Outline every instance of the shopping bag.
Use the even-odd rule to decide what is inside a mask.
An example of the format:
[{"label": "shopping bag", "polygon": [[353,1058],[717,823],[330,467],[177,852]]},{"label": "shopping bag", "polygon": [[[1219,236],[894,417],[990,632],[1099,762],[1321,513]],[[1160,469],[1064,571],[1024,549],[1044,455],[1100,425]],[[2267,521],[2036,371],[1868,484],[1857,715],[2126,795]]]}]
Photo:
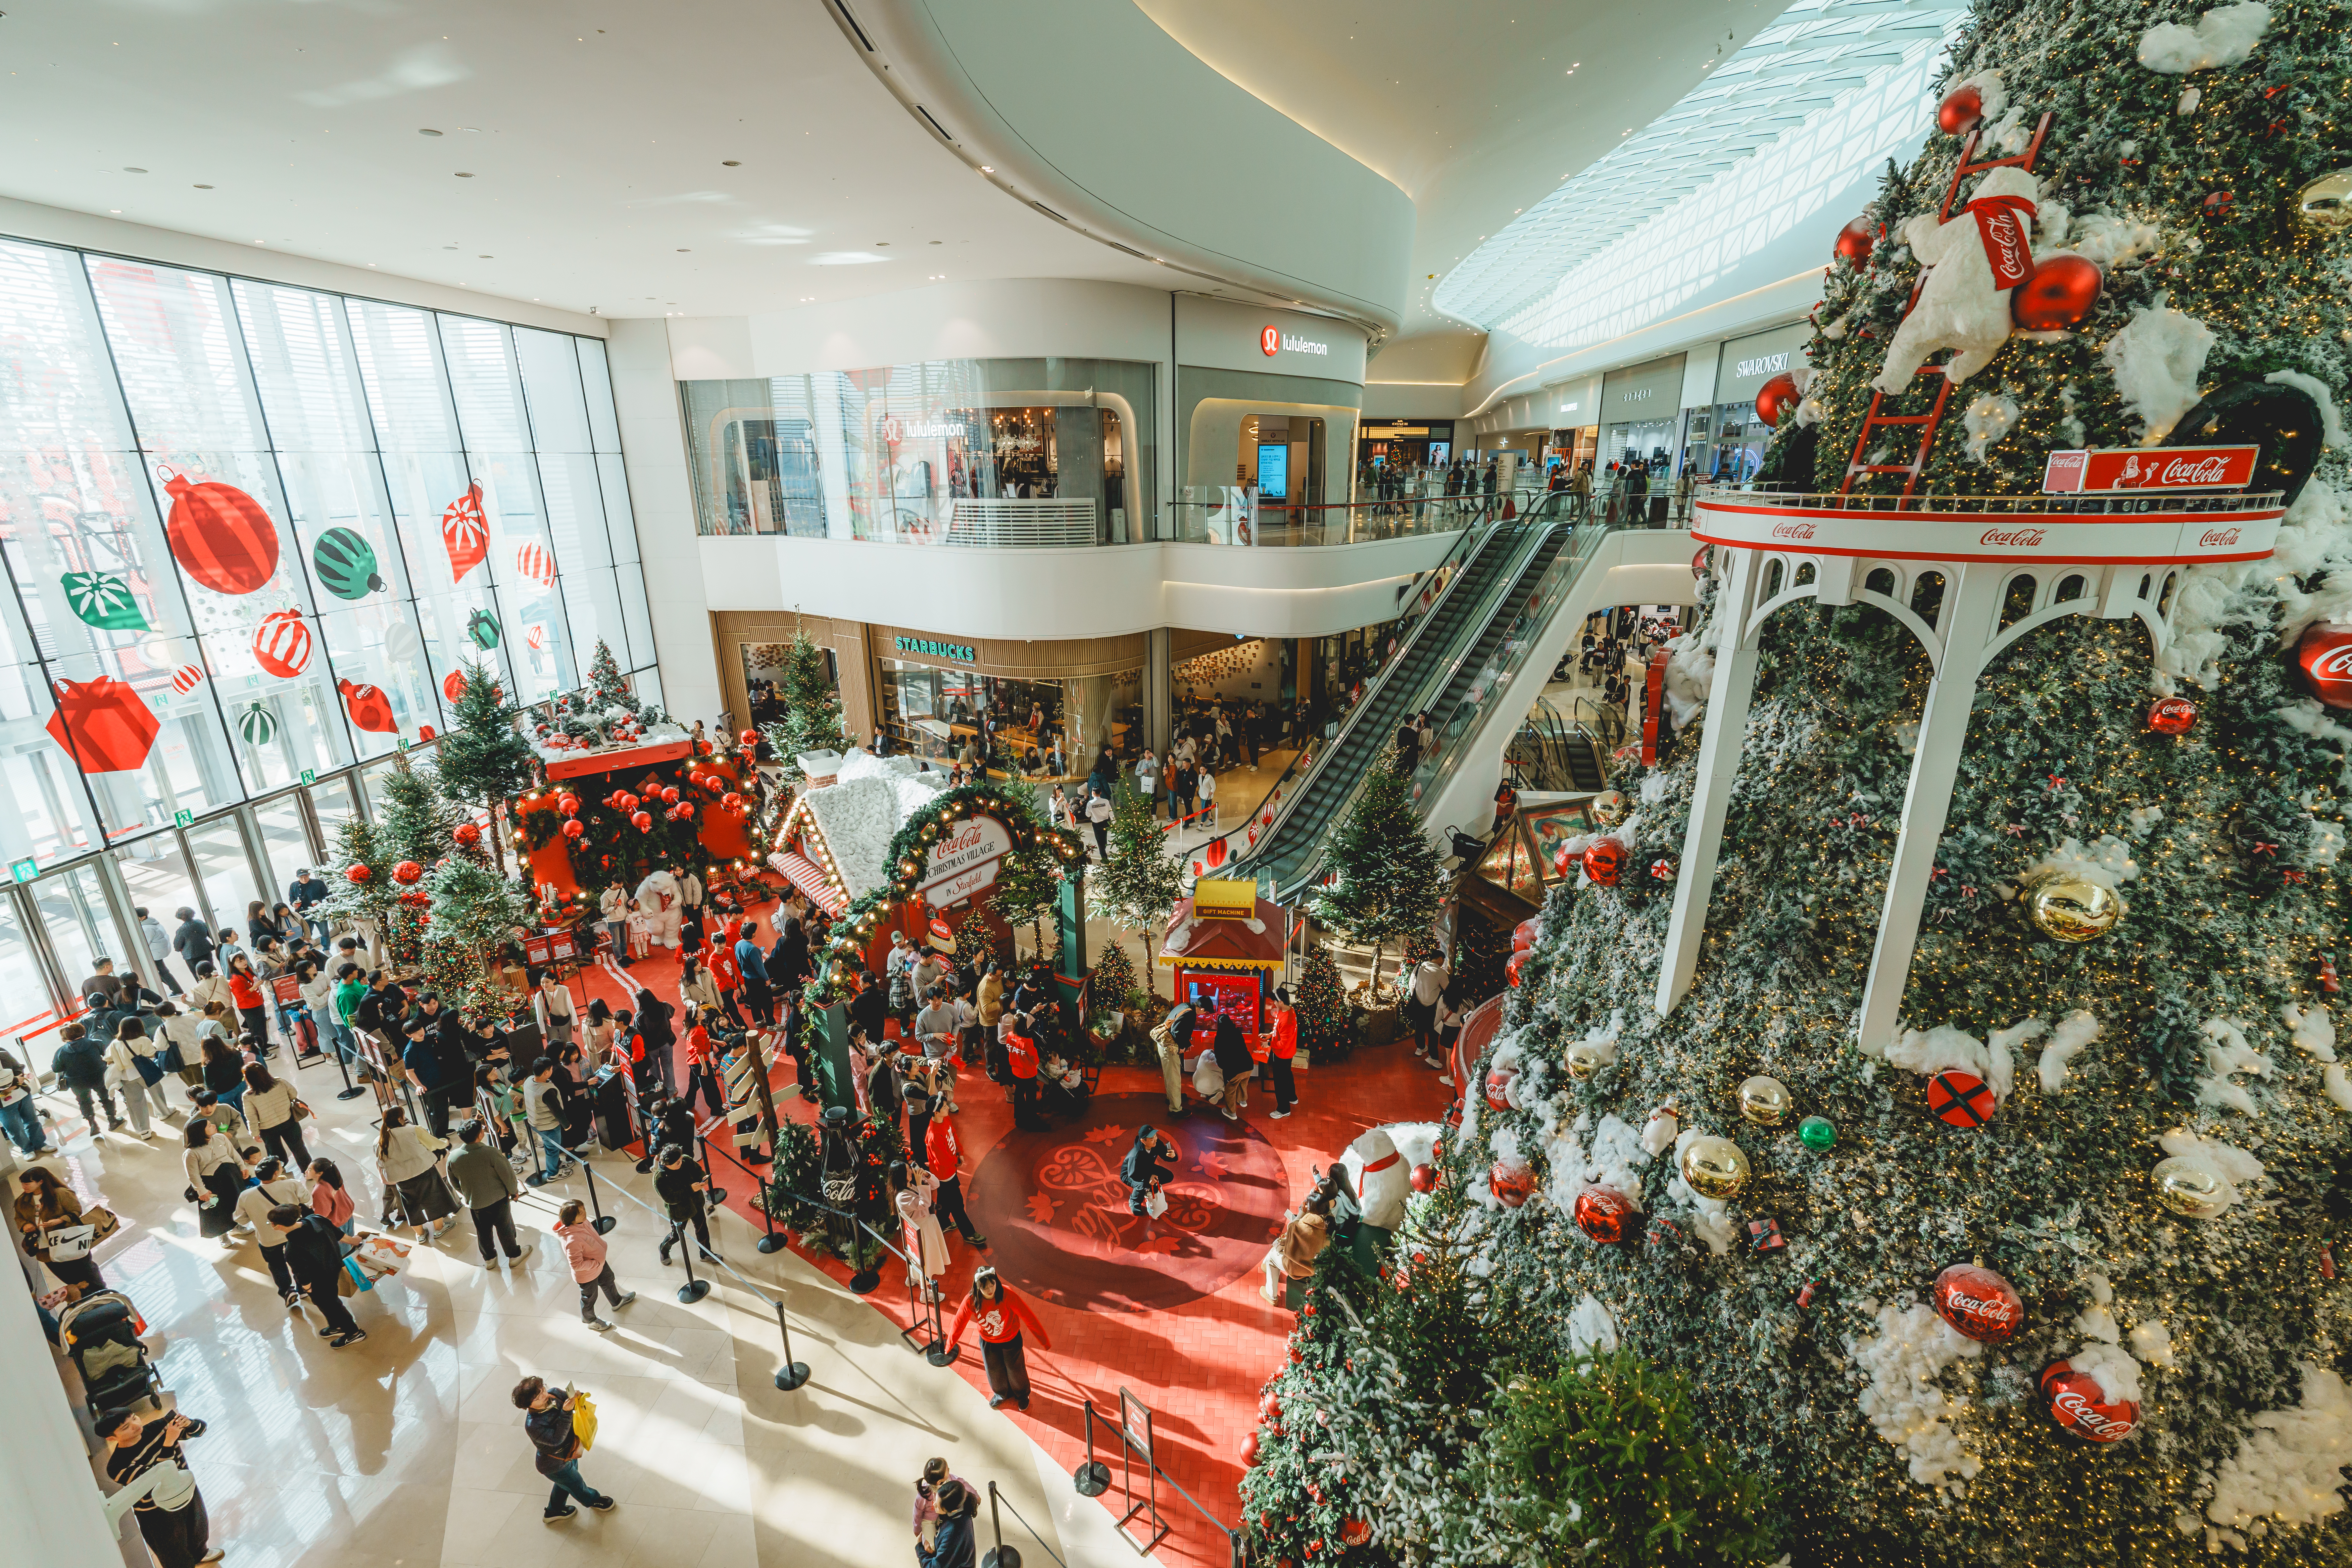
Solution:
[{"label": "shopping bag", "polygon": [[83,1219],[94,1228],[93,1243],[101,1242],[115,1234],[121,1225],[119,1217],[110,1209],[101,1205],[93,1205],[84,1211]]},{"label": "shopping bag", "polygon": [[367,1279],[353,1258],[347,1256],[342,1259],[344,1271],[337,1279],[338,1296],[348,1297],[374,1289],[373,1282]]},{"label": "shopping bag", "polygon": [[1168,1206],[1168,1200],[1164,1190],[1153,1190],[1147,1196],[1145,1202],[1145,1212],[1150,1217],[1157,1218],[1164,1215]]},{"label": "shopping bag", "polygon": [[51,1260],[78,1261],[86,1258],[96,1238],[96,1228],[89,1223],[55,1229],[47,1233],[47,1252]]},{"label": "shopping bag", "polygon": [[583,1454],[592,1448],[596,1436],[598,1421],[596,1409],[590,1395],[584,1392],[574,1393],[572,1404],[573,1425],[580,1450]]},{"label": "shopping bag", "polygon": [[359,1271],[368,1288],[397,1275],[405,1268],[413,1245],[385,1235],[369,1235],[360,1239],[348,1259]]}]

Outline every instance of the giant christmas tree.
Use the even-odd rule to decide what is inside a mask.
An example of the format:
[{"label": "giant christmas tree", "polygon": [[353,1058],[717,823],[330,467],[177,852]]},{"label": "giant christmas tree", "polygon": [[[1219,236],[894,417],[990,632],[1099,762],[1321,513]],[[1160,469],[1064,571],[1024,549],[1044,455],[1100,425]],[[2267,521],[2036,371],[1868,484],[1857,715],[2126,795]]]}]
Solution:
[{"label": "giant christmas tree", "polygon": [[[1630,769],[1622,875],[1554,892],[1530,983],[1473,1077],[1439,1190],[1415,1197],[1386,1281],[1326,1276],[1244,1492],[1265,1559],[1381,1563],[1792,1562],[1795,1565],[2347,1563],[2352,1173],[2352,1089],[2335,1042],[2347,729],[2326,623],[2352,619],[2352,543],[2336,401],[2347,383],[2352,59],[2346,6],[1985,1],[1955,47],[1928,143],[1839,247],[1798,409],[1776,439],[1773,468],[1795,489],[1876,494],[2018,499],[1944,503],[1997,566],[1875,564],[1749,625],[1762,596],[1832,577],[1839,558],[1795,545],[1718,546],[1684,667],[1710,703],[1655,769]],[[2257,469],[2140,567],[2010,565],[2011,552],[2081,525],[2037,499],[2053,451],[2256,446]],[[1684,1500],[1768,1528],[1635,1532],[1622,1506],[1644,1447],[1675,1427],[1623,1395],[1629,1354],[1664,1376],[1661,1409],[1690,1403]],[[1883,542],[1916,527],[1922,558],[1950,549],[1925,509],[1876,513]],[[1443,1340],[1398,1298],[1425,1286],[1461,1293]],[[1719,670],[1744,647],[1754,663],[1726,736]],[[1957,677],[1949,660],[1976,615],[2000,635]],[[2181,503],[2156,496],[2086,513],[2120,527]],[[1970,175],[1945,211],[1963,151],[2033,161]],[[1717,847],[1692,832],[1695,801],[1728,800]],[[1881,417],[1941,411],[1940,424],[1864,427],[1876,390]],[[1706,849],[1699,925],[1675,919]],[[1567,1455],[1572,1485],[1513,1461]],[[1849,525],[1830,505],[1786,540]],[[2242,542],[2252,559],[2195,564]]]}]

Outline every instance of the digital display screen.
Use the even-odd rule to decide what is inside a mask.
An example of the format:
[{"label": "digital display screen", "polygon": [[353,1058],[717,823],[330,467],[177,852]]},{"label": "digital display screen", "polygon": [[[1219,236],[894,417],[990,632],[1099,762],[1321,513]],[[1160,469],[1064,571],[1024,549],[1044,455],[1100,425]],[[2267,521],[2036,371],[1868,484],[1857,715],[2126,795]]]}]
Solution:
[{"label": "digital display screen", "polygon": [[1287,498],[1287,446],[1268,444],[1258,447],[1257,460],[1258,492],[1262,499],[1278,500]]}]

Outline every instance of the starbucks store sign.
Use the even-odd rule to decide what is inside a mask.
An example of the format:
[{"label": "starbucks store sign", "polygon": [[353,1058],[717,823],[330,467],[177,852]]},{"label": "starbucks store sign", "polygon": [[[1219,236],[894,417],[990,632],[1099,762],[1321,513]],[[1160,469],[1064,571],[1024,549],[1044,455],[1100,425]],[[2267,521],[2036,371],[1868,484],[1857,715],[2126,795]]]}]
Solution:
[{"label": "starbucks store sign", "polygon": [[973,646],[898,634],[894,640],[898,652],[946,658],[969,664],[976,661],[976,650]]}]

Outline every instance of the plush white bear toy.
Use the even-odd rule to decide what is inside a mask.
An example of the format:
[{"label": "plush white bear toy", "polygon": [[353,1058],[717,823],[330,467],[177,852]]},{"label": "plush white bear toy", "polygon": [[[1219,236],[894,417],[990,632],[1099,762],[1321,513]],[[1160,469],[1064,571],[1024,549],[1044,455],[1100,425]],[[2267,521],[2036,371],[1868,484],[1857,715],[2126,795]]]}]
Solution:
[{"label": "plush white bear toy", "polygon": [[[2032,176],[2012,164],[1990,171],[1977,187],[1969,208],[1939,224],[1933,212],[1912,218],[1901,228],[1902,239],[1927,270],[1917,301],[1895,332],[1874,387],[1887,393],[1901,392],[1932,353],[1948,347],[1958,351],[1943,370],[1949,382],[1958,385],[1991,361],[2011,330],[2010,288],[1999,284],[1979,217],[1990,219],[1995,249],[2008,248],[2031,276],[2030,237],[2038,185]],[[2021,214],[2000,198],[2022,203]]]}]

